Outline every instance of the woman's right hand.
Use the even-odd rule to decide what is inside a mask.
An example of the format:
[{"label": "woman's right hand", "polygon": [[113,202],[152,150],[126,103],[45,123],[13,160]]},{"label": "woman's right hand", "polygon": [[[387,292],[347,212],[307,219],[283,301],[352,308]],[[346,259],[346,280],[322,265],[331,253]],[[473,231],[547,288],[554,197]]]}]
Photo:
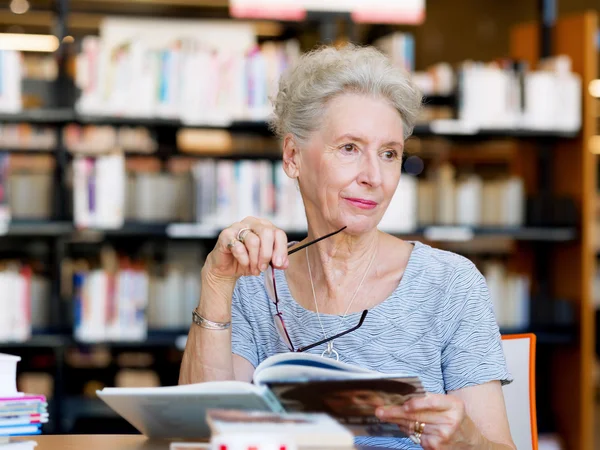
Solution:
[{"label": "woman's right hand", "polygon": [[[287,236],[284,231],[276,227],[269,221],[252,217],[248,217],[243,220],[223,230],[219,235],[217,243],[207,257],[203,270],[213,279],[226,280],[233,283],[241,276],[258,275],[267,268],[268,264],[272,264],[277,269],[286,269],[289,263],[287,253]],[[240,242],[237,238],[239,231],[245,228],[252,230],[245,233],[244,242]]]}]

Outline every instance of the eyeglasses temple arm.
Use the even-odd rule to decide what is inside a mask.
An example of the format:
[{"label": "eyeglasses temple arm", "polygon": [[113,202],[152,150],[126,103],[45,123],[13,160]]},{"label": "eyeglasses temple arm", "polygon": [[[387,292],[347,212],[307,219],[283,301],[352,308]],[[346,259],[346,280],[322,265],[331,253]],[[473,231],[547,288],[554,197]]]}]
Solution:
[{"label": "eyeglasses temple arm", "polygon": [[326,235],[320,237],[312,241],[306,243],[289,251],[287,255],[290,255],[303,249],[311,245],[336,234],[342,231],[347,227],[345,225],[344,227],[336,231],[330,233]]},{"label": "eyeglasses temple arm", "polygon": [[368,310],[364,310],[359,321],[357,325],[349,329],[338,334],[322,340],[313,344],[303,347],[297,349],[296,352],[302,352],[313,348],[333,340],[349,333],[361,327],[367,315]]}]

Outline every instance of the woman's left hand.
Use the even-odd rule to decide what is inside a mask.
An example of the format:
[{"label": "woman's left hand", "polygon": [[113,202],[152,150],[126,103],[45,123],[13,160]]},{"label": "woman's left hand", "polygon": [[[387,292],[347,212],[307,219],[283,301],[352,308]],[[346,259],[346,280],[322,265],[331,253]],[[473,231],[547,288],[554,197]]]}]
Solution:
[{"label": "woman's left hand", "polygon": [[[411,399],[401,406],[386,406],[377,408],[377,415],[380,420],[398,424],[402,431],[427,450],[464,449],[477,448],[478,432],[474,424],[466,414],[464,402],[456,396],[437,394],[426,394],[426,396]],[[419,437],[419,428],[423,430]]]}]

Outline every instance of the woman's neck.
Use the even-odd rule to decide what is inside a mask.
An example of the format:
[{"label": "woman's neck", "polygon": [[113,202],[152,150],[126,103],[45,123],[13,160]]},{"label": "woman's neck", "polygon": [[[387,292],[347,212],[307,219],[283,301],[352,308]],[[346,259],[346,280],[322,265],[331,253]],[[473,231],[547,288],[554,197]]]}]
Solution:
[{"label": "woman's neck", "polygon": [[[367,280],[369,274],[364,275],[369,267],[374,267],[370,264],[376,256],[378,243],[379,230],[356,236],[341,232],[307,248],[304,257],[308,277],[312,276],[316,299],[320,308],[339,312],[346,309],[363,279]],[[315,239],[321,235],[309,231],[308,240]],[[354,300],[355,305],[362,296],[359,292]]]}]

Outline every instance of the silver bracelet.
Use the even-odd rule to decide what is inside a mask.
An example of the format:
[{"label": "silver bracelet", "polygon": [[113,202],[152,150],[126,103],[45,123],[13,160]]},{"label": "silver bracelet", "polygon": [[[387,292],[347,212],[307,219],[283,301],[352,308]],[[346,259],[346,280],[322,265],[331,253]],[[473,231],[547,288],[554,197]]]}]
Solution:
[{"label": "silver bracelet", "polygon": [[231,322],[222,323],[220,322],[214,322],[207,319],[203,317],[198,313],[196,309],[194,309],[192,314],[193,322],[203,328],[213,330],[225,330],[231,327]]}]

